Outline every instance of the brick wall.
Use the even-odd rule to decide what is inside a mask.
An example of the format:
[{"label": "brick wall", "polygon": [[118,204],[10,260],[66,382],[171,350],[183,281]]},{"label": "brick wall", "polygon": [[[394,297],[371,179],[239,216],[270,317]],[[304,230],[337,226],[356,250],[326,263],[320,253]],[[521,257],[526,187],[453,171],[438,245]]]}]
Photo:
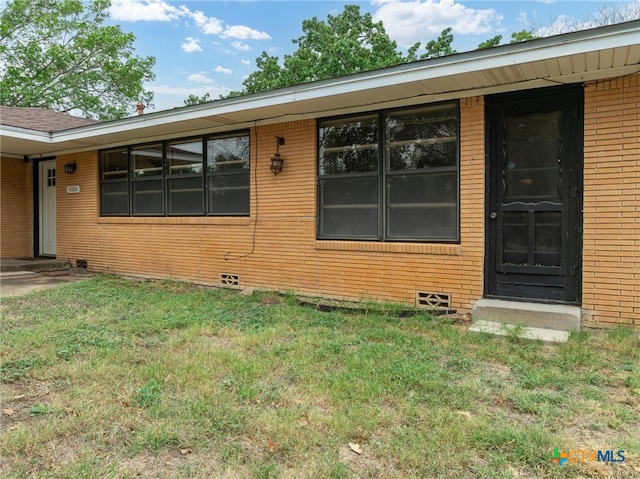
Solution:
[{"label": "brick wall", "polygon": [[[58,257],[72,260],[87,259],[91,270],[219,283],[220,273],[239,274],[241,286],[272,288],[333,297],[414,302],[416,290],[451,293],[453,308],[469,309],[482,293],[483,219],[484,177],[484,105],[481,97],[461,100],[461,241],[460,245],[355,242],[351,241],[316,241],[316,121],[300,121],[253,128],[251,134],[251,218],[182,217],[178,218],[100,218],[98,211],[97,152],[58,156],[58,168],[73,160],[79,165],[75,174],[58,176]],[[285,144],[279,148],[284,160],[283,171],[275,177],[270,170],[270,159],[276,148],[276,136],[285,137]],[[80,194],[66,194],[66,185],[80,184]]]},{"label": "brick wall", "polygon": [[[414,303],[416,290],[451,293],[453,309],[469,310],[482,295],[484,250],[484,98],[473,97],[460,100],[460,160],[461,242],[457,245],[316,240],[316,121],[299,121],[251,129],[251,216],[247,218],[182,217],[176,218],[100,218],[98,211],[97,152],[58,156],[58,170],[62,171],[64,163],[74,160],[79,165],[76,174],[58,176],[58,258],[87,259],[91,270],[183,279],[218,284],[221,272],[240,275],[240,285],[289,290],[316,295],[355,299],[376,299]],[[585,93],[584,226],[583,299],[587,326],[608,327],[622,323],[640,325],[640,84],[638,75],[586,84]],[[283,171],[275,177],[268,167],[276,146],[275,136],[283,136],[287,142],[279,148],[285,161]],[[80,194],[66,194],[66,186],[80,184]]]},{"label": "brick wall", "polygon": [[32,234],[33,224],[32,162],[26,163],[21,159],[9,158],[2,157],[0,163],[0,258],[33,257],[33,238]]},{"label": "brick wall", "polygon": [[599,327],[620,324],[634,324],[640,327],[640,74],[588,83],[585,88],[584,218],[583,289],[583,307],[589,314],[586,320],[586,325]]}]

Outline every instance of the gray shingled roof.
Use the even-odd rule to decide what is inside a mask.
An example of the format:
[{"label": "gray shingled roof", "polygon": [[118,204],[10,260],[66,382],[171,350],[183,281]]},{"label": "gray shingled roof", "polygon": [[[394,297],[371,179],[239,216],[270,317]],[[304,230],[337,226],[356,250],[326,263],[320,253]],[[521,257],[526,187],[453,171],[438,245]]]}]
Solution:
[{"label": "gray shingled roof", "polygon": [[45,132],[56,132],[97,123],[99,121],[77,117],[68,114],[35,107],[14,107],[0,106],[0,124],[10,126]]}]

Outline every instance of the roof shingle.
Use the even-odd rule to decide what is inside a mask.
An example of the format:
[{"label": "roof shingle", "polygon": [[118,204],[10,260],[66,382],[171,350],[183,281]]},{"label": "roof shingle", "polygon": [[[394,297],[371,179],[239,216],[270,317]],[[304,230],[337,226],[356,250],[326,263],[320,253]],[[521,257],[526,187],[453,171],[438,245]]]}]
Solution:
[{"label": "roof shingle", "polygon": [[0,124],[10,126],[44,132],[56,132],[78,127],[94,124],[99,122],[95,120],[77,117],[65,113],[52,111],[44,108],[32,107],[16,107],[0,106]]}]

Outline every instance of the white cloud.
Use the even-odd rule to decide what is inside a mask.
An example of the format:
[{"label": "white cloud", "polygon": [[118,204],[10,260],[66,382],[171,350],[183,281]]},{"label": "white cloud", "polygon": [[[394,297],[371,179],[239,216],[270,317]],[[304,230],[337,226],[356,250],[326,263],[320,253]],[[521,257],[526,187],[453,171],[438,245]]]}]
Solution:
[{"label": "white cloud", "polygon": [[113,0],[109,12],[112,19],[123,21],[168,21],[178,19],[182,10],[174,7],[162,0]]},{"label": "white cloud", "polygon": [[252,62],[250,60],[242,59],[241,62],[246,65],[250,65]]},{"label": "white cloud", "polygon": [[[265,32],[254,29],[244,25],[225,25],[224,21],[217,18],[208,16],[200,10],[191,10],[184,5],[174,7],[164,0],[113,0],[109,11],[112,19],[123,21],[168,21],[182,18],[191,19],[202,33],[209,35],[218,35],[224,38],[230,38],[240,40],[268,40],[272,38]],[[240,42],[234,42],[237,50],[246,51],[250,47]],[[196,49],[184,51],[200,51]],[[193,44],[190,48],[196,48]]]},{"label": "white cloud", "polygon": [[191,37],[187,37],[184,41],[186,42],[181,45],[182,50],[187,53],[197,52],[201,52],[203,50],[202,49],[199,44],[199,40]]},{"label": "white cloud", "polygon": [[233,73],[231,69],[226,68],[219,65],[214,69],[215,72],[230,75]]},{"label": "white cloud", "polygon": [[216,35],[220,34],[223,30],[223,22],[215,17],[207,17],[203,12],[199,11],[191,12],[186,7],[182,7],[185,14],[192,18],[198,27],[206,34],[212,34]]},{"label": "white cloud", "polygon": [[235,49],[241,51],[248,51],[252,48],[250,46],[246,44],[239,41],[234,41],[230,43],[234,48]]},{"label": "white cloud", "polygon": [[417,42],[425,43],[438,35],[446,28],[451,27],[454,34],[486,34],[494,32],[503,18],[495,9],[478,9],[470,8],[453,0],[373,0],[372,4],[380,6],[373,16],[374,21],[383,21],[386,30],[390,37],[397,41],[399,45],[406,48]]},{"label": "white cloud", "polygon": [[224,38],[233,38],[243,40],[249,39],[256,40],[267,40],[272,38],[266,33],[256,30],[246,26],[240,25],[235,25],[226,28],[224,32],[220,35]]},{"label": "white cloud", "polygon": [[188,80],[195,83],[202,84],[209,84],[213,83],[213,80],[205,76],[204,74],[200,73],[194,73],[196,74],[191,74],[188,76]]}]

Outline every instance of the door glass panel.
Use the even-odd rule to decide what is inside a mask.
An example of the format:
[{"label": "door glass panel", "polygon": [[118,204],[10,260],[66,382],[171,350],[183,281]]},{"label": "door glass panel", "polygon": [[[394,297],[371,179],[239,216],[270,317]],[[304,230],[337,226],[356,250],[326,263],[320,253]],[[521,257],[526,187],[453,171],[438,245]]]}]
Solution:
[{"label": "door glass panel", "polygon": [[559,189],[561,170],[560,159],[562,138],[560,129],[561,109],[549,112],[540,112],[506,116],[504,147],[505,160],[503,173],[504,179],[504,202],[509,203],[519,201],[560,201]]},{"label": "door glass panel", "polygon": [[528,265],[528,212],[505,212],[503,215],[503,246],[502,263],[508,265]]},{"label": "door glass panel", "polygon": [[534,256],[535,264],[541,266],[560,266],[561,262],[561,212],[537,212],[535,215],[534,238]]}]

